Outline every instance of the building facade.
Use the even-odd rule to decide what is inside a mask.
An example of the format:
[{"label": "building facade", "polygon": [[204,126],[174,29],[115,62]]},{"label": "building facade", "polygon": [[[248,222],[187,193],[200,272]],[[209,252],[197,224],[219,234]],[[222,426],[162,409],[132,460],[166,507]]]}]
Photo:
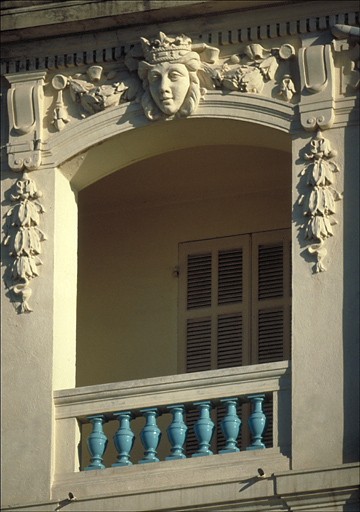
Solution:
[{"label": "building facade", "polygon": [[321,511],[357,511],[359,506],[359,33],[358,2],[282,1],[49,1],[2,1],[2,150],[2,510],[30,511],[164,511],[168,510]]}]

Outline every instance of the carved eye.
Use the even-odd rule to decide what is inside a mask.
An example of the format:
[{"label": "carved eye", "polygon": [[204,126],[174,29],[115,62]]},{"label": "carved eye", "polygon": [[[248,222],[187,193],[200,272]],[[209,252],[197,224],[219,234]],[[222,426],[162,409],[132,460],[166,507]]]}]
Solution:
[{"label": "carved eye", "polygon": [[149,78],[148,78],[150,83],[153,83],[160,80],[161,79],[161,75],[157,73],[149,73]]},{"label": "carved eye", "polygon": [[184,77],[184,75],[176,71],[171,71],[173,72],[169,73],[169,77],[171,81],[175,81],[179,80],[179,79]]}]

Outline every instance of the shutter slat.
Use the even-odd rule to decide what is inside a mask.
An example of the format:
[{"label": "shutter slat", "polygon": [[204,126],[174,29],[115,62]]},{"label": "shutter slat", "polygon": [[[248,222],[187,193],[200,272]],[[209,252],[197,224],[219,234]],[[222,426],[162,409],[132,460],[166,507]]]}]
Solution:
[{"label": "shutter slat", "polygon": [[273,404],[272,399],[269,401],[265,401],[263,404],[263,411],[266,416],[266,429],[262,440],[266,447],[267,448],[271,448],[273,445]]},{"label": "shutter slat", "polygon": [[187,412],[185,418],[185,422],[188,428],[187,431],[187,435],[185,444],[184,449],[184,453],[187,457],[191,457],[191,455],[197,451],[198,447],[198,442],[194,430],[194,426],[199,417],[199,413],[197,409],[191,410]]},{"label": "shutter slat", "polygon": [[221,305],[241,302],[243,290],[242,275],[243,269],[242,271],[243,258],[242,249],[232,249],[234,250],[219,251],[218,256],[218,304]]},{"label": "shutter slat", "polygon": [[259,245],[258,250],[258,299],[261,300],[269,298],[282,297],[283,295],[283,267],[284,263],[283,244],[277,245]]},{"label": "shutter slat", "polygon": [[284,314],[282,309],[280,310],[260,310],[258,313],[258,362],[261,363],[279,361],[283,359],[284,351]]},{"label": "shutter slat", "polygon": [[211,288],[212,274],[211,270],[212,260],[212,253],[206,253],[199,255],[188,255],[188,259],[187,263],[188,267],[187,280],[187,309],[192,309],[212,306],[211,305]]},{"label": "shutter slat", "polygon": [[217,350],[217,368],[227,368],[242,365],[242,314],[230,315],[222,315],[218,317],[218,328],[217,335],[218,339]]},{"label": "shutter slat", "polygon": [[211,369],[211,318],[204,319],[187,320],[187,331],[186,340],[187,344],[186,355],[186,371],[189,372],[203,371]]}]

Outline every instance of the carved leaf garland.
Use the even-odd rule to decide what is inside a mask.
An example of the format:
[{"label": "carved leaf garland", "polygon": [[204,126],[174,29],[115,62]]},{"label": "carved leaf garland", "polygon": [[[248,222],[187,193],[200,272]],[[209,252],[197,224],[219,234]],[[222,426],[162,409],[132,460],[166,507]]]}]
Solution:
[{"label": "carved leaf garland", "polygon": [[16,193],[10,196],[15,205],[11,207],[7,214],[6,236],[4,241],[4,245],[9,247],[9,255],[14,258],[10,271],[10,275],[13,283],[12,290],[16,295],[20,295],[20,299],[21,303],[19,312],[21,313],[33,311],[28,304],[28,300],[32,293],[29,287],[29,283],[31,279],[39,275],[37,267],[43,263],[40,258],[41,250],[41,244],[46,238],[45,234],[39,229],[40,218],[40,214],[44,213],[44,209],[37,199],[43,195],[38,191],[34,180],[29,179],[25,172],[22,178],[16,182]]},{"label": "carved leaf garland", "polygon": [[334,174],[339,172],[338,164],[329,160],[338,154],[330,148],[330,142],[322,136],[320,130],[311,142],[311,154],[305,154],[305,160],[312,160],[304,168],[301,173],[302,176],[306,176],[306,183],[310,190],[303,196],[299,200],[299,204],[303,206],[303,215],[309,218],[307,222],[303,227],[305,230],[305,239],[317,242],[308,248],[308,252],[316,257],[317,261],[315,268],[315,272],[321,272],[326,270],[323,260],[327,253],[326,249],[323,246],[325,240],[329,237],[334,235],[332,226],[338,223],[333,216],[335,213],[335,202],[341,199],[341,195],[336,189],[331,186],[334,182]]},{"label": "carved leaf garland", "polygon": [[139,78],[135,75],[124,74],[113,70],[105,74],[101,66],[91,66],[85,74],[77,73],[72,76],[56,75],[52,80],[52,87],[59,92],[55,108],[53,114],[53,119],[52,123],[58,131],[62,130],[69,120],[63,100],[62,91],[69,87],[71,100],[80,107],[80,115],[83,119],[88,116],[102,111],[110,107],[116,106],[120,103],[135,100],[141,89],[141,83]]},{"label": "carved leaf garland", "polygon": [[[213,67],[209,66],[202,66],[203,70],[201,77],[208,73],[206,83],[209,90],[209,82],[213,83],[212,88],[219,87],[223,87],[229,90],[251,93],[260,94],[262,91],[266,82],[275,80],[275,75],[277,71],[281,60],[287,61],[293,57],[295,53],[295,49],[290,45],[286,44],[280,47],[269,50],[264,48],[259,44],[249,44],[244,50],[244,54],[231,56],[229,60],[224,63],[221,68],[217,67],[217,76]],[[290,102],[296,92],[294,84],[289,73],[285,73],[280,86],[279,96],[284,98],[286,102]]]}]

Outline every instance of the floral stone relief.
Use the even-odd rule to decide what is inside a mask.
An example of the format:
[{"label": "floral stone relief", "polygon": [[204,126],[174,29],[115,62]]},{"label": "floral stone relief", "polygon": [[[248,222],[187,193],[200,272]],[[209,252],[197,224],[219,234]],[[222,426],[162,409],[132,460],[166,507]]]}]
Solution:
[{"label": "floral stone relief", "polygon": [[324,246],[325,240],[334,234],[332,228],[337,222],[334,217],[335,211],[335,202],[343,198],[341,195],[333,186],[335,178],[335,173],[339,172],[338,165],[331,159],[338,154],[336,151],[331,149],[329,141],[324,138],[320,130],[311,142],[311,150],[310,154],[306,153],[304,159],[310,162],[302,169],[301,176],[306,177],[306,184],[309,190],[299,198],[299,203],[303,208],[303,214],[308,220],[302,227],[305,231],[305,239],[316,242],[308,248],[308,252],[316,257],[317,262],[315,266],[315,272],[321,272],[326,270],[323,260],[328,252]]},{"label": "floral stone relief", "polygon": [[[245,49],[243,54],[231,56],[217,71],[217,75],[216,79],[218,84],[226,89],[258,94],[262,92],[266,81],[275,81],[275,74],[278,69],[280,60],[287,61],[295,55],[295,50],[293,46],[289,44],[285,44],[280,47],[269,50],[265,49],[259,44],[250,44]],[[291,100],[296,91],[290,75],[290,70],[283,77],[277,94],[287,101]]]},{"label": "floral stone relief", "polygon": [[9,247],[9,253],[13,260],[10,271],[10,279],[11,283],[9,287],[12,292],[20,298],[20,313],[28,312],[32,311],[28,303],[32,291],[29,286],[30,281],[38,275],[38,266],[42,264],[40,257],[41,251],[41,243],[47,238],[39,228],[40,220],[40,214],[44,213],[44,209],[38,200],[42,195],[41,191],[37,190],[34,180],[30,179],[26,171],[21,178],[15,183],[16,193],[10,196],[11,201],[15,203],[8,211],[6,220],[4,245]]},{"label": "floral stone relief", "polygon": [[[144,38],[127,53],[124,60],[127,71],[115,69],[105,73],[103,67],[98,65],[90,66],[85,73],[77,73],[73,76],[55,75],[51,82],[58,95],[53,113],[52,123],[58,131],[62,130],[70,120],[63,99],[63,91],[68,87],[72,101],[79,106],[80,117],[86,117],[117,105],[135,100],[142,105],[145,114],[150,120],[169,119],[188,116],[195,112],[200,102],[205,96],[207,90],[220,89],[256,94],[261,94],[266,82],[273,81],[279,97],[287,102],[291,101],[296,91],[290,72],[289,62],[295,55],[295,48],[289,44],[283,44],[280,48],[267,49],[259,44],[250,44],[245,47],[243,53],[220,59],[218,49],[202,43],[193,44],[191,39],[184,35],[173,38],[160,32],[157,39],[151,41]],[[285,73],[274,81],[281,61],[287,62]]]},{"label": "floral stone relief", "polygon": [[93,65],[88,68],[86,74],[78,73],[73,76],[66,77],[60,74],[55,75],[51,82],[53,87],[58,93],[52,123],[58,131],[62,130],[69,121],[67,110],[63,100],[63,92],[68,86],[72,101],[79,106],[79,114],[83,118],[117,105],[121,102],[126,102],[135,99],[137,93],[140,86],[139,80],[130,76],[127,72],[127,76],[115,70],[105,73],[102,66]]}]

